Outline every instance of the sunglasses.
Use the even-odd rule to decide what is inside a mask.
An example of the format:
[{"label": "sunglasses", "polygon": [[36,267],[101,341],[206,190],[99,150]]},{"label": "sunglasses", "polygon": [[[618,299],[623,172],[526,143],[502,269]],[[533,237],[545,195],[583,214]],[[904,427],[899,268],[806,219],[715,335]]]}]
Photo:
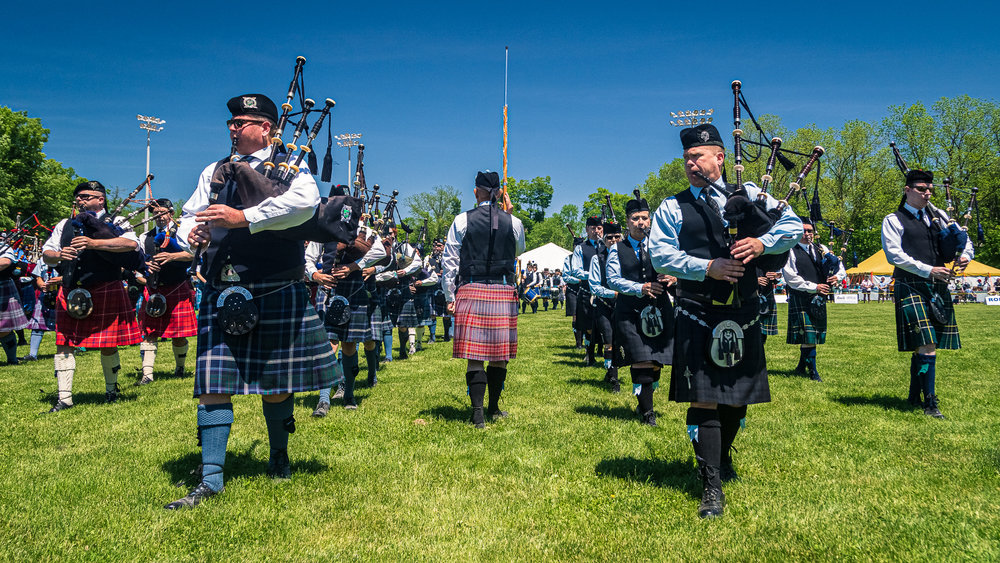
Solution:
[{"label": "sunglasses", "polygon": [[227,126],[231,126],[238,130],[244,127],[249,124],[259,124],[264,122],[258,120],[236,119],[231,119],[226,121]]},{"label": "sunglasses", "polygon": [[925,193],[929,192],[933,195],[935,192],[935,187],[928,185],[916,185],[910,187],[920,193]]},{"label": "sunglasses", "polygon": [[75,198],[83,201],[88,201],[92,199],[103,197],[104,196],[98,195],[84,194],[80,193],[82,194],[77,194],[76,193]]}]

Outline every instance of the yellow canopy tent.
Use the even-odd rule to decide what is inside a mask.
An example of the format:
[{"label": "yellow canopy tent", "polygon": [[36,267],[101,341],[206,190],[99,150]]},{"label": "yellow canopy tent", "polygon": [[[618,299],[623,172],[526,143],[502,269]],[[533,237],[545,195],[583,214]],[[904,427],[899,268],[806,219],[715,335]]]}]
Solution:
[{"label": "yellow canopy tent", "polygon": [[[883,276],[892,274],[894,267],[888,263],[887,259],[883,250],[879,250],[878,252],[860,263],[856,267],[846,270],[847,274],[852,276],[865,275],[878,275]],[[962,274],[964,276],[1000,276],[1000,269],[988,266],[973,259]]]}]

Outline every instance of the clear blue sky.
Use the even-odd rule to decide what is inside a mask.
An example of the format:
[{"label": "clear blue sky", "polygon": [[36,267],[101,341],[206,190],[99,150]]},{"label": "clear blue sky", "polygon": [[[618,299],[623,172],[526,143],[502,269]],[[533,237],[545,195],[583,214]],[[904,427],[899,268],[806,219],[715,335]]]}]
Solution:
[{"label": "clear blue sky", "polygon": [[[261,91],[276,100],[284,96],[296,55],[305,55],[305,93],[320,103],[326,96],[338,101],[332,115],[334,132],[363,132],[368,182],[409,195],[447,184],[468,192],[477,169],[500,169],[504,47],[509,44],[509,169],[511,177],[551,176],[555,192],[551,213],[567,202],[579,205],[597,186],[624,193],[681,152],[676,129],[668,125],[670,109],[714,106],[728,136],[732,79],[741,79],[754,112],[780,114],[786,126],[838,126],[851,117],[868,120],[884,117],[888,106],[966,94],[991,100],[996,97],[999,56],[994,23],[1000,9],[990,3],[911,3],[892,8],[881,2],[839,3],[627,3],[346,2],[305,4],[180,2],[167,3],[16,3],[5,8],[5,47],[0,53],[0,103],[40,119],[51,132],[45,152],[82,175],[127,190],[141,182],[145,166],[145,133],[137,127],[136,113],[165,118],[165,130],[153,135],[154,196],[186,199],[204,165],[228,153],[225,100],[237,94]],[[345,182],[346,150],[336,148],[335,181]],[[276,5],[283,9],[281,18],[271,16]]]}]

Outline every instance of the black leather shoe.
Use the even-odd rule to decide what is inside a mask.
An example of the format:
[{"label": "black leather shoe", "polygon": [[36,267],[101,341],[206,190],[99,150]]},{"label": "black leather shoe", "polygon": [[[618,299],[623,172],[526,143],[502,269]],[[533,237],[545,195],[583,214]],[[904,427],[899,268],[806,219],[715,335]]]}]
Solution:
[{"label": "black leather shoe", "polygon": [[22,362],[30,362],[37,361],[39,357],[31,355],[26,355],[28,356],[21,357],[20,360]]},{"label": "black leather shoe", "polygon": [[938,408],[938,399],[936,395],[928,395],[924,403],[924,414],[936,418],[941,419],[945,418]]},{"label": "black leather shoe", "polygon": [[153,383],[154,379],[152,377],[148,378],[144,376],[140,380],[135,383],[135,386],[144,386]]},{"label": "black leather shoe", "polygon": [[192,508],[196,506],[204,500],[224,491],[224,487],[218,491],[213,491],[206,483],[201,482],[189,493],[184,497],[168,504],[164,508],[168,510],[176,510],[184,508]]},{"label": "black leather shoe", "polygon": [[330,403],[325,401],[321,401],[317,406],[315,410],[313,411],[312,416],[321,418],[326,416],[329,412],[330,408]]},{"label": "black leather shoe", "polygon": [[641,412],[641,407],[637,407],[637,413],[640,419],[641,423],[653,427],[657,427],[656,416],[655,411],[651,410],[645,413]]},{"label": "black leather shoe", "polygon": [[59,400],[47,413],[54,413],[62,411],[67,409],[72,408],[73,405],[65,403]]},{"label": "black leather shoe", "polygon": [[498,408],[494,410],[487,410],[486,417],[493,421],[500,419],[507,418],[509,414],[507,411],[503,411]]},{"label": "black leather shoe", "polygon": [[482,407],[474,407],[472,413],[471,422],[476,428],[481,429],[485,428],[485,421],[483,409]]},{"label": "black leather shoe", "polygon": [[120,390],[116,382],[113,392],[105,392],[105,404],[110,404],[118,402],[120,395]]},{"label": "black leather shoe", "polygon": [[272,452],[268,463],[267,476],[276,479],[291,479],[291,474],[290,462],[287,454],[287,450],[278,450]]},{"label": "black leather shoe", "polygon": [[620,393],[621,389],[620,382],[616,377],[610,381],[610,393]]},{"label": "black leather shoe", "polygon": [[820,376],[817,371],[813,370],[809,375],[811,380],[814,381],[818,382],[822,382],[822,380]]},{"label": "black leather shoe", "polygon": [[720,517],[723,515],[725,503],[725,495],[721,489],[712,488],[708,488],[704,490],[701,503],[698,509],[698,516],[703,519]]}]

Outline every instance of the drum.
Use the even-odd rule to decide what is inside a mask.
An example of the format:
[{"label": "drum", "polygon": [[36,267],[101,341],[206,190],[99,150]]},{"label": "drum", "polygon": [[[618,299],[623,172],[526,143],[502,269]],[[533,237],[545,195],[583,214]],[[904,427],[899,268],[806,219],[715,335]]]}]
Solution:
[{"label": "drum", "polygon": [[523,299],[530,303],[535,301],[539,297],[537,288],[530,288],[524,292]]}]

